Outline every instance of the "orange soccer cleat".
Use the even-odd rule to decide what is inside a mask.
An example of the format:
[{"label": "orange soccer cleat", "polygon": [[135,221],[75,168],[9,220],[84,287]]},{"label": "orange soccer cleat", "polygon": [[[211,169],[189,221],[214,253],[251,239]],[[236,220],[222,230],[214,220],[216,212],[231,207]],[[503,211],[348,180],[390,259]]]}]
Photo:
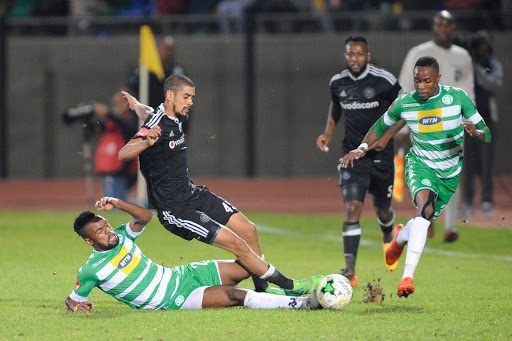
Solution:
[{"label": "orange soccer cleat", "polygon": [[413,285],[413,278],[411,277],[405,277],[400,280],[397,293],[399,297],[404,297],[406,298],[415,291],[415,289]]},{"label": "orange soccer cleat", "polygon": [[392,265],[388,265],[386,262],[386,252],[389,247],[390,247],[391,243],[384,243],[383,241],[382,245],[383,247],[384,261],[386,268],[392,271],[396,269],[398,264],[398,260],[393,264]]},{"label": "orange soccer cleat", "polygon": [[385,262],[388,267],[392,266],[396,263],[397,263],[403,251],[404,247],[405,246],[397,244],[396,240],[397,234],[401,231],[404,226],[402,224],[398,224],[397,226],[396,224],[393,234],[393,238],[389,246],[386,250],[385,257]]},{"label": "orange soccer cleat", "polygon": [[341,275],[342,275],[348,279],[349,279],[350,283],[352,287],[356,287],[358,284],[357,275],[356,277],[353,270],[343,269],[341,269]]}]

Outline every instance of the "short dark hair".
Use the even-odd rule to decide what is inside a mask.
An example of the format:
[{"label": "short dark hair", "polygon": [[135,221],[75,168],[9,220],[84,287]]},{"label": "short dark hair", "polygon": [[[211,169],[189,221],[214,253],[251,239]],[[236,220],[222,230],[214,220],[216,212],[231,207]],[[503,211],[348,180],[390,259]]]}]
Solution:
[{"label": "short dark hair", "polygon": [[92,221],[97,217],[95,214],[90,211],[85,211],[81,213],[75,218],[74,225],[74,231],[80,236],[84,239],[88,237],[86,233],[85,232],[85,226]]},{"label": "short dark hair", "polygon": [[186,86],[195,87],[195,86],[191,79],[183,75],[170,75],[166,80],[164,84],[164,97],[168,90],[174,91],[172,92],[175,93],[179,90],[184,86]]},{"label": "short dark hair", "polygon": [[350,42],[361,42],[365,44],[368,48],[368,44],[366,38],[366,37],[360,34],[353,34],[348,37],[347,37],[345,41],[345,45],[349,43]]},{"label": "short dark hair", "polygon": [[414,68],[419,67],[433,67],[439,74],[439,65],[437,61],[434,57],[428,56],[422,56],[424,57],[420,57],[416,62]]}]

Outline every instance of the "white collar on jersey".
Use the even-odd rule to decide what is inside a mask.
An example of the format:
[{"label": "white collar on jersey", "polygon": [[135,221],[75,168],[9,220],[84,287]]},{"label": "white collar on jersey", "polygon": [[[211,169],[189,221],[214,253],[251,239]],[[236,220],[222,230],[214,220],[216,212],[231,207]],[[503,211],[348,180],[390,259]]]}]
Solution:
[{"label": "white collar on jersey", "polygon": [[175,117],[170,116],[165,113],[165,111],[164,103],[161,103],[158,108],[160,110],[163,112],[164,112],[167,117],[172,120],[176,123],[180,123],[179,119]]},{"label": "white collar on jersey", "polygon": [[442,87],[439,83],[438,85],[439,89],[438,94],[437,94],[434,96],[427,99],[427,101],[430,100],[432,100],[440,96],[442,88]]},{"label": "white collar on jersey", "polygon": [[355,80],[359,80],[364,78],[368,75],[371,64],[369,63],[367,63],[365,71],[357,77],[354,77],[350,71],[349,70],[349,75],[351,79],[355,81]]}]

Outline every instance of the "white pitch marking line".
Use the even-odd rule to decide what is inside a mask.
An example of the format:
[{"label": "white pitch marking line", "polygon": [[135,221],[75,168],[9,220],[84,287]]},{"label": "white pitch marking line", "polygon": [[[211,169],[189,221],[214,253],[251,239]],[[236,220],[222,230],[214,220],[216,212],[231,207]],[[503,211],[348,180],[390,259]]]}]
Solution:
[{"label": "white pitch marking line", "polygon": [[[256,224],[258,231],[269,234],[287,236],[291,237],[312,238],[338,242],[342,242],[341,236],[327,235],[303,234],[305,233],[294,231],[290,231],[274,227]],[[435,249],[427,248],[425,246],[423,252],[433,254],[454,257],[477,259],[490,259],[512,261],[512,257],[508,256],[463,253],[459,252]],[[360,245],[373,248],[382,248],[382,244],[362,239],[360,241]]]}]

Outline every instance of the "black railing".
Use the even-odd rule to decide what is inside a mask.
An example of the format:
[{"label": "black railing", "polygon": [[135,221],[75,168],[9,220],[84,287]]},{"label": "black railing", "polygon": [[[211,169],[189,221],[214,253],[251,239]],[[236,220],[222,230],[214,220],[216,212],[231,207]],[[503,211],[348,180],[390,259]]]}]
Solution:
[{"label": "black railing", "polygon": [[[105,35],[134,33],[141,24],[150,24],[156,33],[189,34],[204,34],[245,33],[234,31],[226,32],[225,27],[239,27],[235,22],[244,22],[243,18],[229,16],[207,15],[172,15],[174,16],[94,17],[40,17],[12,18],[7,20],[7,31],[9,35],[21,36],[26,35]],[[392,31],[413,31],[430,29],[433,12],[429,11],[405,11],[400,14],[386,13],[378,11],[366,11],[362,12],[343,12],[339,13],[323,12],[278,13],[254,14],[254,33],[314,33],[379,30]],[[465,11],[453,11],[458,30],[474,31],[483,29],[490,30],[502,30],[502,19],[508,14],[491,11]]]}]

